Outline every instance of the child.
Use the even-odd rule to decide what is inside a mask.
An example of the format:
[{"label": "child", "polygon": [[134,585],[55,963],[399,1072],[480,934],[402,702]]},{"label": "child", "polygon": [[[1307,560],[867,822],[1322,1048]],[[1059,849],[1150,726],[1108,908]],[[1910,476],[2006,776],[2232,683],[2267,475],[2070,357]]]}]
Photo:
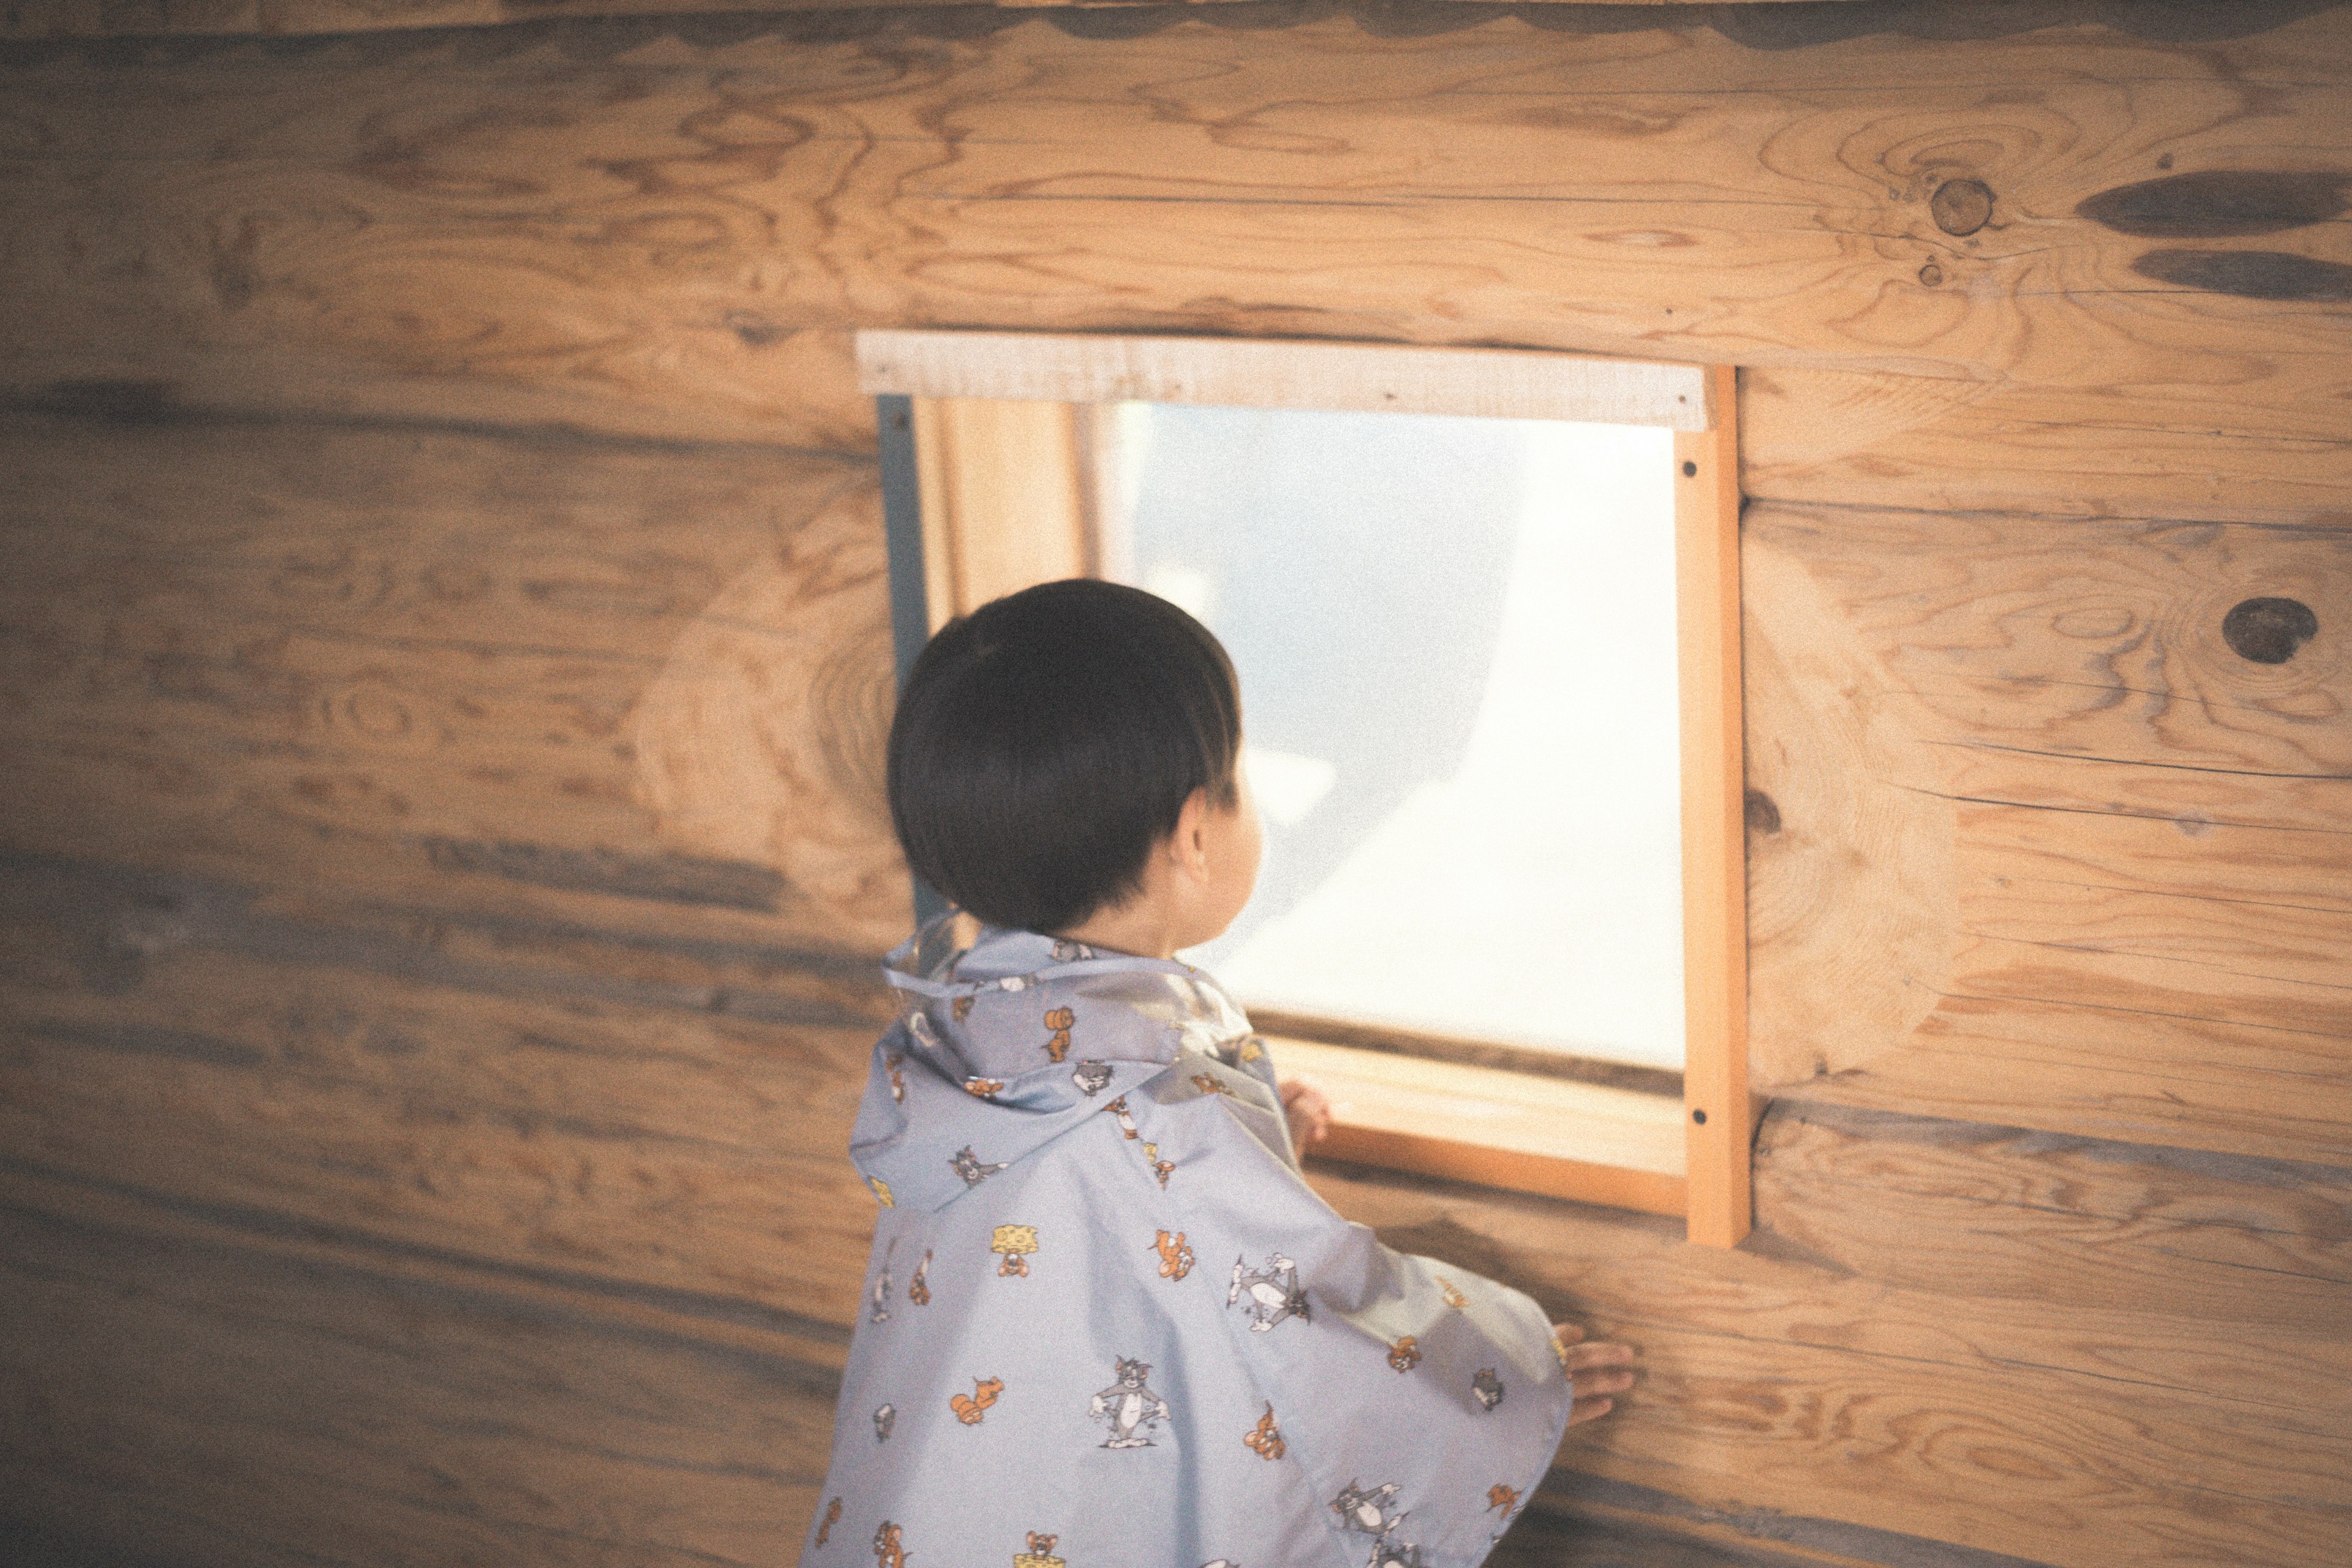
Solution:
[{"label": "child", "polygon": [[935,921],[889,958],[902,1016],[877,1044],[850,1152],[882,1206],[839,1403],[830,1471],[803,1563],[977,1568],[1475,1568],[1549,1468],[1566,1425],[1606,1411],[1606,1399],[1571,1400],[1570,1372],[1589,1372],[1587,1394],[1627,1386],[1624,1346],[1577,1345],[1526,1296],[1463,1270],[1393,1252],[1326,1205],[1300,1178],[1293,1139],[1320,1135],[1321,1097],[1277,1080],[1265,1046],[1211,978],[1171,955],[1223,932],[1250,896],[1260,852],[1258,820],[1239,767],[1238,690],[1224,651],[1198,622],[1154,595],[1104,582],[1066,580],[1024,590],[949,624],[923,649],[901,696],[888,746],[888,793],[898,834],[917,873],[986,924],[970,949],[953,949],[950,920]]}]

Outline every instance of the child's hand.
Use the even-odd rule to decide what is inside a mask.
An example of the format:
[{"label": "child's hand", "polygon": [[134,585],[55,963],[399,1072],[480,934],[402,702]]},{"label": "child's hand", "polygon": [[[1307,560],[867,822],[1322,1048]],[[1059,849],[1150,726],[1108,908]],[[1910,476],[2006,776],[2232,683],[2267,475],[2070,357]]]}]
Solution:
[{"label": "child's hand", "polygon": [[1307,1144],[1326,1138],[1333,1110],[1330,1100],[1308,1079],[1278,1079],[1278,1089],[1296,1155],[1303,1159]]},{"label": "child's hand", "polygon": [[1630,1389],[1634,1378],[1632,1370],[1608,1371],[1600,1369],[1627,1367],[1635,1356],[1632,1347],[1619,1343],[1582,1343],[1586,1331],[1573,1324],[1553,1324],[1554,1334],[1564,1349],[1564,1365],[1575,1383],[1569,1426],[1606,1415],[1613,1406],[1613,1400],[1605,1396]]}]

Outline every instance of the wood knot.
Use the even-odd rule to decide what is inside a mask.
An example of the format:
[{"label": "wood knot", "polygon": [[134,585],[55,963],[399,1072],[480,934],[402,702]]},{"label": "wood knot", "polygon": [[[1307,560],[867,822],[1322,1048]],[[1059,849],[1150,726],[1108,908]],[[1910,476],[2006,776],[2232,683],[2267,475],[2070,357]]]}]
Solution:
[{"label": "wood knot", "polygon": [[2222,622],[2222,636],[2233,651],[2252,662],[2273,665],[2287,662],[2319,629],[2315,615],[2306,605],[2295,600],[2278,597],[2255,597],[2239,603],[2227,613]]},{"label": "wood knot", "polygon": [[1940,285],[1944,279],[1943,271],[1937,263],[1930,261],[1922,266],[1917,275],[1918,281],[1924,286],[1933,288]]},{"label": "wood knot", "polygon": [[1745,792],[1743,811],[1745,826],[1748,830],[1767,835],[1778,834],[1782,828],[1782,819],[1776,804],[1769,796],[1762,792],[1751,789]]},{"label": "wood knot", "polygon": [[1977,179],[1948,180],[1937,188],[1930,199],[1930,212],[1936,223],[1945,233],[1962,237],[1980,230],[1990,219],[1994,196],[1988,184]]}]

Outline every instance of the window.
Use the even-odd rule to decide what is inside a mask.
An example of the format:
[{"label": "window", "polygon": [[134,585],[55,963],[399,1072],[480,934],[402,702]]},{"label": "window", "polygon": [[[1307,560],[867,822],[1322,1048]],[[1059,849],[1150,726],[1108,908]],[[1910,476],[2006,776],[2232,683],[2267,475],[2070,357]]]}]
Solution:
[{"label": "window", "polygon": [[969,332],[861,332],[864,384],[879,396],[901,664],[946,617],[1030,583],[1078,574],[1121,577],[1185,604],[1225,639],[1244,677],[1251,772],[1269,827],[1268,871],[1244,922],[1198,957],[1237,994],[1287,1068],[1324,1079],[1342,1109],[1327,1152],[1338,1157],[1688,1217],[1692,1239],[1731,1246],[1748,1228],[1735,447],[1730,372],[1510,351]]}]

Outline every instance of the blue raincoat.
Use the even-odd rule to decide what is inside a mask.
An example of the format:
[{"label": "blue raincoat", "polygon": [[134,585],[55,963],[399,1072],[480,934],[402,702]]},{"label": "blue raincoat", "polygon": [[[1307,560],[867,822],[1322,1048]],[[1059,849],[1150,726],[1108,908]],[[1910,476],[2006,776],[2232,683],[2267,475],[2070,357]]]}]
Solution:
[{"label": "blue raincoat", "polygon": [[1299,1176],[1265,1046],[1209,976],[1181,963],[1105,953],[1031,932],[990,928],[958,953],[941,920],[893,952],[886,971],[902,1014],[877,1044],[850,1152],[881,1204],[821,1503],[800,1563],[822,1568],[1475,1568],[1549,1468],[1570,1415],[1570,1384],[1544,1313],[1529,1297],[1465,1271],[1391,1250],[1324,1203]]}]

